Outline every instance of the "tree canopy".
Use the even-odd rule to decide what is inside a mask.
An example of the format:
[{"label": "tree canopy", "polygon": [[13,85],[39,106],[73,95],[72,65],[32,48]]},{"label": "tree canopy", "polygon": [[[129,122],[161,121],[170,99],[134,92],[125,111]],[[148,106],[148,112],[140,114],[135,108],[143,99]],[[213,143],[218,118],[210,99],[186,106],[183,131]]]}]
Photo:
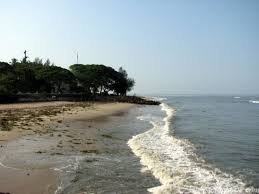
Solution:
[{"label": "tree canopy", "polygon": [[0,94],[6,94],[15,92],[15,87],[14,87],[16,80],[15,71],[14,73],[14,68],[10,65],[9,64],[4,62],[0,62]]},{"label": "tree canopy", "polygon": [[[125,75],[121,72],[114,70],[113,68],[102,65],[98,65],[94,64],[91,65],[75,64],[69,67],[72,72],[77,78],[79,82],[84,89],[84,91],[90,92],[94,95],[98,94],[96,93],[103,94],[107,94],[110,92],[112,92],[118,95],[126,95],[127,91],[130,91],[133,87],[135,83],[133,79],[129,79],[127,76],[127,72]],[[128,82],[133,82],[131,83]]]},{"label": "tree canopy", "polygon": [[20,62],[14,58],[10,63],[0,62],[0,94],[32,93],[50,93],[54,94],[71,93],[82,93],[93,96],[98,95],[106,95],[110,94],[121,95],[125,95],[134,88],[135,82],[133,79],[129,78],[127,72],[122,67],[117,71],[111,67],[103,65],[94,64],[90,65],[76,64],[70,66],[69,70],[61,67],[56,66],[48,59],[44,62],[41,58],[36,58],[32,62],[24,59]]}]

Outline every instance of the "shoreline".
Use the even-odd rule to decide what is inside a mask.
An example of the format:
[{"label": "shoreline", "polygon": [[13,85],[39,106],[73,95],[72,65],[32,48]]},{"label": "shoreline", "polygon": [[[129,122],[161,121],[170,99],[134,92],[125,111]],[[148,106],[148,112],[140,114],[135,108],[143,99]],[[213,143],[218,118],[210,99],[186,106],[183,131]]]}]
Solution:
[{"label": "shoreline", "polygon": [[[3,178],[0,182],[0,192],[4,192],[13,194],[18,193],[53,193],[58,189],[59,181],[59,172],[54,170],[59,160],[59,155],[62,159],[67,153],[72,153],[89,154],[102,152],[104,145],[98,139],[98,135],[102,138],[109,138],[110,135],[102,134],[98,128],[104,127],[105,123],[114,122],[111,120],[107,120],[109,116],[123,114],[136,105],[128,103],[94,103],[90,102],[82,103],[60,102],[47,102],[43,103],[27,103],[6,105],[0,105],[0,112],[5,114],[1,114],[1,119],[6,121],[10,124],[8,119],[13,118],[12,131],[0,131],[1,160],[0,168],[0,172]],[[40,157],[45,158],[51,157],[41,164]]]},{"label": "shoreline", "polygon": [[141,96],[117,96],[113,95],[101,96],[87,96],[83,94],[18,94],[8,95],[4,96],[0,94],[0,106],[1,104],[10,103],[35,103],[60,102],[64,101],[71,102],[94,102],[92,103],[99,102],[112,102],[129,103],[147,105],[158,105],[161,103],[158,101]]},{"label": "shoreline", "polygon": [[[151,128],[143,133],[138,134],[134,136],[128,141],[128,145],[132,148],[133,153],[138,156],[143,167],[151,172],[156,179],[160,181],[160,185],[153,187],[151,187],[147,190],[152,193],[170,193],[186,191],[187,192],[211,192],[216,193],[220,191],[230,193],[236,192],[241,193],[253,191],[257,190],[253,185],[249,184],[246,179],[230,171],[228,171],[224,168],[216,167],[215,164],[210,161],[206,161],[206,158],[202,155],[196,152],[194,143],[178,136],[175,132],[171,133],[172,127],[170,127],[176,110],[169,104],[163,102],[161,105],[161,111],[165,114],[161,118],[162,122],[160,123],[153,120],[152,116],[143,117],[145,121],[147,121],[152,125]],[[184,184],[174,184],[181,181]],[[152,146],[150,146],[150,142],[152,142]],[[193,181],[192,177],[196,177]]]},{"label": "shoreline", "polygon": [[[80,102],[58,101],[53,101],[51,102],[42,102],[22,103],[0,104],[0,145],[6,142],[20,137],[24,135],[29,135],[37,133],[44,133],[49,132],[41,129],[46,127],[46,123],[51,122],[61,122],[61,115],[63,119],[66,117],[75,119],[81,117],[85,117],[89,119],[100,116],[107,116],[123,109],[129,107],[136,105],[131,103],[109,102]],[[101,110],[99,111],[93,111],[89,112],[93,107]],[[104,106],[104,111],[102,112],[102,106]],[[84,111],[88,111],[85,114]],[[92,115],[89,113],[93,113]]]}]

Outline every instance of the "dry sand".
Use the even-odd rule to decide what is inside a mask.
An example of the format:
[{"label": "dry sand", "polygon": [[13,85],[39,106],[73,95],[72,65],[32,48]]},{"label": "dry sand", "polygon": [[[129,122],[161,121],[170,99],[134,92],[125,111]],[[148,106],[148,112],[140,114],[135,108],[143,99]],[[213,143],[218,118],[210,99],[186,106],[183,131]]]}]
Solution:
[{"label": "dry sand", "polygon": [[4,104],[0,104],[0,111],[12,110],[27,109],[41,108],[46,107],[50,107],[66,105],[70,104],[74,104],[73,102],[59,101],[54,101],[52,102],[42,102],[26,103],[20,103]]},{"label": "dry sand", "polygon": [[75,103],[69,102],[41,102],[39,103],[26,103],[4,104],[0,104],[0,144],[13,139],[19,137],[23,135],[31,134],[38,130],[41,130],[43,125],[44,125],[44,121],[42,117],[50,117],[62,112],[68,110],[72,107],[76,107],[80,105]]},{"label": "dry sand", "polygon": [[[82,103],[60,102],[48,102],[44,103],[36,103],[10,104],[0,105],[0,129],[7,131],[0,131],[0,154],[2,149],[8,150],[8,143],[16,141],[24,137],[28,137],[28,143],[31,137],[39,136],[51,145],[43,149],[35,150],[37,146],[37,140],[31,148],[31,152],[39,154],[47,152],[51,155],[60,154],[67,152],[96,153],[101,152],[103,147],[101,139],[108,136],[98,129],[102,126],[100,123],[105,123],[108,116],[115,114],[120,114],[126,111],[135,105],[126,103]],[[57,172],[53,171],[49,167],[35,166],[30,169],[17,159],[18,163],[14,166],[10,163],[4,163],[0,168],[1,179],[0,180],[0,192],[8,192],[12,194],[31,194],[29,193],[37,194],[54,193],[59,183]],[[25,148],[17,147],[17,151]],[[50,142],[56,143],[54,147]],[[15,168],[6,168],[6,166],[10,166]],[[10,153],[15,151],[10,148]],[[26,145],[26,140],[22,142]],[[15,161],[15,153],[14,158]]]}]

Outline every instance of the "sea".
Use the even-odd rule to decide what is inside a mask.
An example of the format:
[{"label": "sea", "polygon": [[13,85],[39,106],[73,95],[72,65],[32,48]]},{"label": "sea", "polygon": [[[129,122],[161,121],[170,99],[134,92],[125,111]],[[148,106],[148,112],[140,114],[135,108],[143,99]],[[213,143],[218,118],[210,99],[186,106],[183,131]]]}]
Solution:
[{"label": "sea", "polygon": [[184,194],[232,194],[259,193],[259,96],[195,96],[173,95],[169,96],[156,96],[148,97],[162,102],[160,106],[137,106],[124,115],[112,115],[113,122],[107,125],[105,129],[111,136],[103,140],[107,146],[105,152],[101,154],[83,155],[80,159],[73,162],[77,164],[73,176],[72,184],[63,184],[62,193],[127,193]]},{"label": "sea", "polygon": [[142,133],[132,137],[128,143],[135,155],[139,157],[144,170],[151,172],[156,179],[160,182],[159,186],[149,188],[148,191],[154,193],[259,193],[259,96],[186,96],[176,95],[174,96],[166,96],[154,97],[154,99],[161,101],[160,107],[146,107],[143,115],[139,116],[138,119],[144,122],[149,122],[152,126],[151,128]]},{"label": "sea", "polygon": [[[40,166],[46,166],[58,173],[59,184],[55,194],[87,194],[91,193],[102,194],[144,194],[148,193],[161,194],[246,194],[259,193],[259,96],[214,96],[169,95],[165,96],[147,96],[161,102],[160,106],[145,105],[137,105],[126,111],[121,112],[100,120],[93,130],[99,130],[94,140],[102,144],[101,152],[85,153],[71,149],[57,147],[57,143],[63,131],[72,130],[82,135],[82,141],[89,137],[84,136],[84,131],[89,130],[88,121],[76,119],[68,125],[65,123],[55,124],[52,137],[48,134],[42,134],[31,136],[26,136],[10,142],[1,148],[0,166],[14,170],[22,170],[20,164],[33,168]],[[38,150],[46,150],[39,155]]]}]

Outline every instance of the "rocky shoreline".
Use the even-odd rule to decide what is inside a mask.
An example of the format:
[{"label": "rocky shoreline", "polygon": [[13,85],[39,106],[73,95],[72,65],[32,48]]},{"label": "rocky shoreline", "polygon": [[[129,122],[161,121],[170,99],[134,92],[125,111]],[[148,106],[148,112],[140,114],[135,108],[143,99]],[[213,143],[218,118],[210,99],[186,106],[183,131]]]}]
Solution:
[{"label": "rocky shoreline", "polygon": [[146,97],[132,96],[109,96],[105,97],[104,96],[100,97],[96,97],[96,101],[113,102],[119,102],[128,103],[144,105],[159,105],[160,103],[161,102],[157,101],[145,98]]},{"label": "rocky shoreline", "polygon": [[129,103],[147,105],[158,105],[161,103],[160,102],[143,97],[139,96],[112,96],[114,95],[108,96],[89,96],[82,94],[17,94],[13,95],[0,95],[0,104],[7,103],[14,103],[35,102],[42,102],[61,101],[82,102],[88,101],[93,102],[97,101],[100,102],[118,102]]}]

